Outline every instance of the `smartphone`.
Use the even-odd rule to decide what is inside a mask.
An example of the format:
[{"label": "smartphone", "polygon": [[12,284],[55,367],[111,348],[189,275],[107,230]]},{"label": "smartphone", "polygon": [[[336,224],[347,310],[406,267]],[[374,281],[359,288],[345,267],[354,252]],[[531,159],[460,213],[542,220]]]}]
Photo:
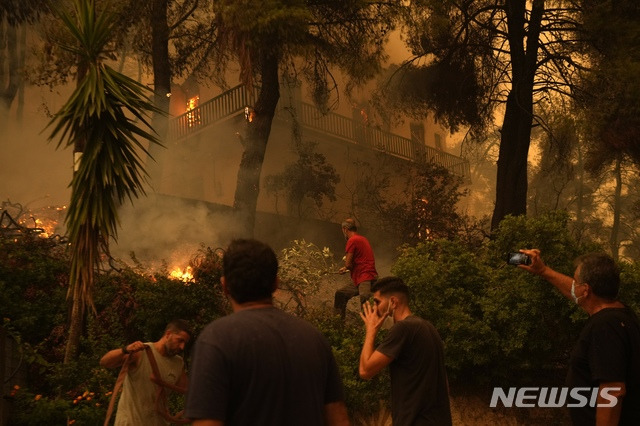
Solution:
[{"label": "smartphone", "polygon": [[527,255],[523,253],[517,252],[510,252],[512,253],[508,253],[507,259],[507,263],[511,265],[530,265],[531,263],[531,258]]}]

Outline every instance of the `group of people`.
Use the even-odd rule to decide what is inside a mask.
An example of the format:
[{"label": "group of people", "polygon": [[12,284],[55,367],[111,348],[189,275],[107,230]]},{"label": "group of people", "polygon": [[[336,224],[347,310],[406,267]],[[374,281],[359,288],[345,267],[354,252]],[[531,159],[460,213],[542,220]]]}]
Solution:
[{"label": "group of people", "polygon": [[[309,323],[275,308],[272,296],[278,286],[278,262],[275,253],[268,245],[251,238],[232,241],[223,257],[222,287],[231,304],[233,313],[208,324],[197,338],[188,383],[180,353],[193,335],[185,321],[172,321],[159,341],[151,343],[135,342],[108,352],[99,362],[106,367],[127,365],[115,425],[166,425],[168,420],[157,402],[158,389],[164,386],[188,389],[184,416],[195,426],[236,425],[348,425],[349,421],[338,367],[327,339]],[[351,272],[352,283],[336,292],[334,308],[343,318],[349,298],[360,296],[365,334],[359,362],[359,376],[364,379],[372,378],[388,366],[391,379],[391,406],[393,425],[452,425],[443,343],[434,325],[411,313],[409,288],[398,276],[378,279],[371,245],[358,231],[354,220],[348,219],[341,224],[346,243],[345,265],[339,272]],[[603,255],[590,255],[579,259],[573,279],[544,265],[538,250],[522,250],[533,261],[519,267],[545,278],[589,313],[590,317],[571,356],[568,387],[612,387],[618,403],[612,407],[588,406],[571,410],[574,424],[640,424],[640,327],[633,312],[617,300],[619,273],[611,259]],[[377,346],[375,342],[378,332],[389,318],[394,324]]]}]

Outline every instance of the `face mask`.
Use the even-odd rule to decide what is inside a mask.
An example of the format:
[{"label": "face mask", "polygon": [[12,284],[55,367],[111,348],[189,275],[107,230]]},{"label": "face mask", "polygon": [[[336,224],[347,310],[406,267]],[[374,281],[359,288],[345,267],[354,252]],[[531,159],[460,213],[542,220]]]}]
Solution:
[{"label": "face mask", "polygon": [[571,290],[571,294],[573,301],[577,304],[580,298],[584,297],[584,294],[583,296],[577,297],[575,293],[575,280],[573,280],[572,283]]}]

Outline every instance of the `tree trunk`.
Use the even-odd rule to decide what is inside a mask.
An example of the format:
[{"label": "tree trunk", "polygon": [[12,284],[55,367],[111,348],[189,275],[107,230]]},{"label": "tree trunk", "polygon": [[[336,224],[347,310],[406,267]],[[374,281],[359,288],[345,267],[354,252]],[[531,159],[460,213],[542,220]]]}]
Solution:
[{"label": "tree trunk", "polygon": [[526,9],[526,0],[508,2],[506,7],[508,24],[512,71],[512,86],[506,104],[497,167],[496,192],[496,201],[491,224],[492,231],[496,229],[503,218],[508,215],[526,215],[527,189],[528,184],[527,171],[527,164],[533,113],[533,88],[542,15],[544,11],[544,0],[537,0],[533,2],[528,24],[525,19]]},{"label": "tree trunk", "polygon": [[[85,318],[85,311],[82,307],[83,303],[75,288],[74,291],[67,295],[69,305],[69,334],[65,349],[64,364],[68,363],[76,357]],[[81,158],[84,151],[87,140],[82,137],[78,137],[74,143],[73,152],[73,174],[75,175],[80,165]],[[84,79],[88,71],[86,63],[82,63],[78,57],[78,67],[76,83],[78,87]],[[76,281],[75,286],[81,285]],[[70,287],[74,284],[70,281]],[[73,251],[77,250],[74,246]]]},{"label": "tree trunk", "polygon": [[[0,20],[0,84],[3,84],[0,88],[0,115],[4,121],[8,116],[9,111],[18,91],[21,80],[20,58],[18,45],[17,28],[4,20]],[[5,59],[9,60],[5,65]],[[5,58],[5,51],[7,55]]]},{"label": "tree trunk", "polygon": [[[19,126],[21,126],[23,122],[24,112],[24,100],[25,90],[24,79],[20,78],[17,97],[18,97],[16,113],[16,119]],[[26,53],[26,24],[21,25],[19,41],[18,40],[19,48],[19,69],[23,71],[25,67]]]},{"label": "tree trunk", "polygon": [[[167,20],[168,6],[168,0],[152,0],[150,21],[152,36],[152,60],[154,84],[154,104],[162,112],[154,112],[152,119],[152,126],[162,144],[166,146],[168,127],[168,117],[170,102],[171,82],[172,74],[169,53],[169,28]],[[159,179],[165,152],[165,147],[155,144],[149,144],[149,160],[147,164],[147,171],[152,179]]]},{"label": "tree trunk", "polygon": [[260,176],[271,128],[280,94],[279,89],[278,70],[279,62],[277,53],[265,49],[260,54],[261,86],[254,110],[255,114],[252,120],[248,125],[247,136],[244,141],[244,149],[237,177],[237,185],[234,200],[234,211],[239,224],[246,237],[253,237],[257,204],[260,188]]},{"label": "tree trunk", "polygon": [[615,162],[614,171],[615,184],[613,204],[613,220],[609,242],[612,257],[617,262],[619,258],[619,250],[620,244],[619,240],[621,211],[622,181],[621,157],[618,157]]},{"label": "tree trunk", "polygon": [[69,329],[67,344],[66,343],[63,363],[67,364],[76,358],[78,348],[84,325],[84,311],[80,305],[82,303],[79,297],[74,293],[71,304],[70,312]]},{"label": "tree trunk", "polygon": [[584,226],[584,215],[585,193],[585,173],[583,157],[582,148],[578,142],[577,151],[577,159],[578,181],[578,185],[576,209],[576,224],[581,231]]}]

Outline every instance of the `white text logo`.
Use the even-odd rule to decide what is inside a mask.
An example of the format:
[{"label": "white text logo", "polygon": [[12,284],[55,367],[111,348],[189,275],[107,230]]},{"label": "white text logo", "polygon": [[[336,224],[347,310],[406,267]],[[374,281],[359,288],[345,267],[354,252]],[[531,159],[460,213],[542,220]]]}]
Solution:
[{"label": "white text logo", "polygon": [[[570,407],[569,408],[590,406],[591,407],[614,407],[617,403],[617,397],[611,394],[621,390],[621,387],[603,387],[599,393],[599,388],[576,387],[570,389],[566,387],[525,387],[519,388],[513,387],[507,388],[507,392],[502,388],[497,387],[493,389],[490,407],[494,408],[497,407],[499,402],[506,408],[515,407],[521,408],[542,407],[540,408]],[[597,403],[599,395],[605,402]],[[570,397],[568,404],[567,397]]]}]

